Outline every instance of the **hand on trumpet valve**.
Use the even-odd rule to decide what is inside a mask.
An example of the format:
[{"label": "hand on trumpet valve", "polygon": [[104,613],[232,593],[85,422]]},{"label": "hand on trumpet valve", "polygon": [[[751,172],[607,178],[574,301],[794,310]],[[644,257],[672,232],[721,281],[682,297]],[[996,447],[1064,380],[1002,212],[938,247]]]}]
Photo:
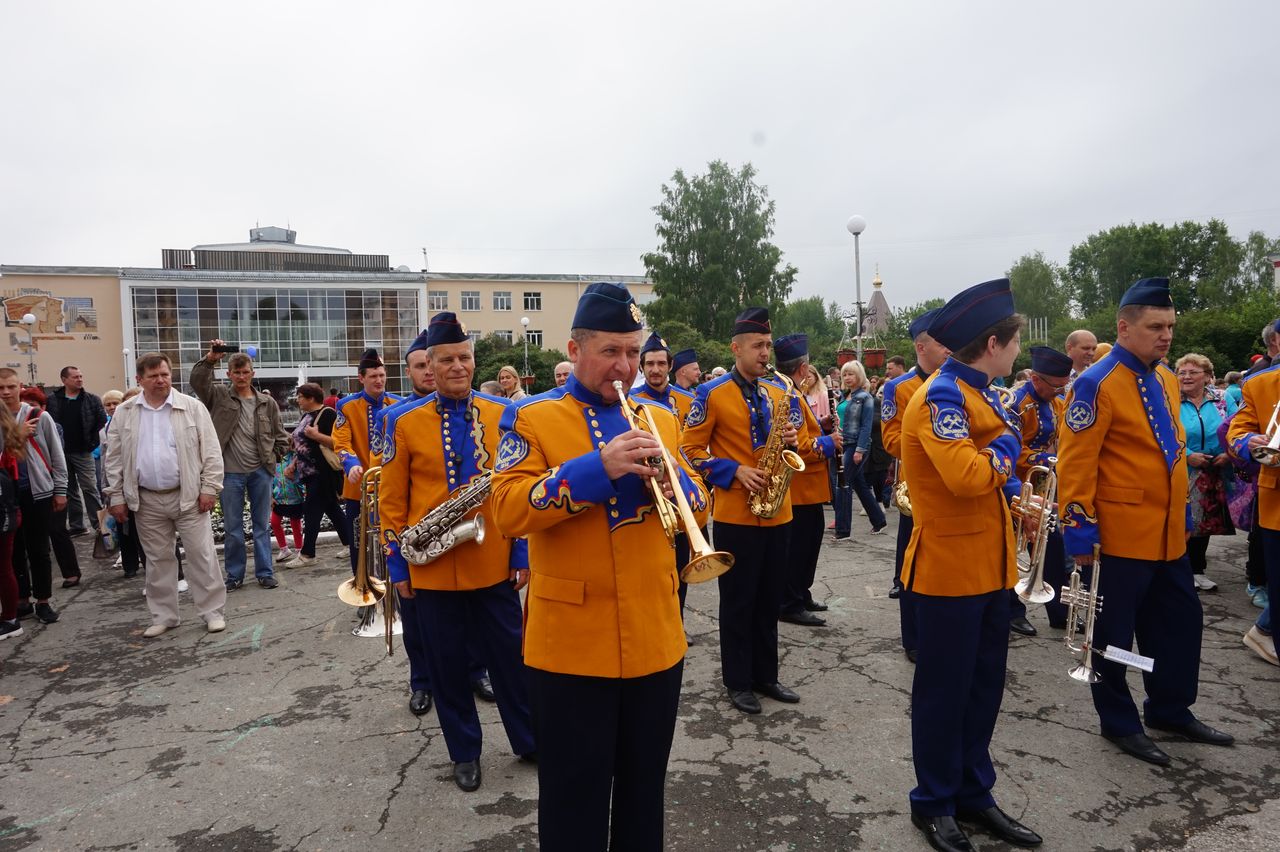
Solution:
[{"label": "hand on trumpet valve", "polygon": [[607,443],[600,451],[602,464],[610,479],[617,479],[626,474],[632,473],[645,477],[657,477],[662,475],[661,444],[649,433],[643,430],[633,429],[622,433]]}]

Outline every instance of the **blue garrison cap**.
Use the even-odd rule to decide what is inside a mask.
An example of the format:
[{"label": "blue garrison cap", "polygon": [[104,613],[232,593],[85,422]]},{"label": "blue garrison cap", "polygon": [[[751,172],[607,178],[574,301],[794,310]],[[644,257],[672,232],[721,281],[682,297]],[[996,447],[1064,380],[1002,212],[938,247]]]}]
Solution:
[{"label": "blue garrison cap", "polygon": [[932,338],[953,351],[960,349],[972,341],[997,322],[1014,314],[1015,310],[1009,279],[1001,278],[975,285],[960,292],[938,311],[927,330]]},{"label": "blue garrison cap", "polygon": [[1137,281],[1125,292],[1118,306],[1122,308],[1129,305],[1137,305],[1167,307],[1173,307],[1174,303],[1170,294],[1168,278],[1146,278]]},{"label": "blue garrison cap", "polygon": [[685,366],[698,361],[697,355],[695,349],[686,349],[675,353],[673,357],[672,368],[673,371],[678,370]]},{"label": "blue garrison cap", "polygon": [[909,326],[909,336],[913,341],[923,333],[928,332],[930,324],[937,315],[941,308],[934,308],[922,314],[912,321]]},{"label": "blue garrison cap", "polygon": [[455,313],[446,311],[437,314],[432,317],[425,332],[424,348],[438,345],[460,343],[467,341],[468,337],[464,324],[457,317]]},{"label": "blue garrison cap", "polygon": [[1048,346],[1037,346],[1030,349],[1033,371],[1045,376],[1064,378],[1069,376],[1073,367],[1072,360],[1066,355]]},{"label": "blue garrison cap", "polygon": [[774,349],[776,361],[782,363],[803,357],[808,356],[808,335],[803,333],[797,333],[784,336],[774,341]]},{"label": "blue garrison cap", "polygon": [[405,357],[415,352],[425,350],[429,345],[427,341],[429,329],[424,328],[411,343],[405,353]]},{"label": "blue garrison cap", "polygon": [[732,334],[754,333],[771,334],[771,328],[768,309],[763,307],[748,307],[737,316]]},{"label": "blue garrison cap", "polygon": [[378,352],[375,348],[368,348],[362,352],[358,364],[358,369],[361,374],[370,369],[375,369],[385,366]]},{"label": "blue garrison cap", "polygon": [[650,334],[643,346],[640,353],[642,360],[646,353],[656,351],[666,351],[670,356],[670,350],[665,341],[656,332]]},{"label": "blue garrison cap", "polygon": [[641,312],[625,285],[606,282],[598,282],[590,285],[585,289],[577,305],[571,327],[608,332],[631,332],[643,328]]}]

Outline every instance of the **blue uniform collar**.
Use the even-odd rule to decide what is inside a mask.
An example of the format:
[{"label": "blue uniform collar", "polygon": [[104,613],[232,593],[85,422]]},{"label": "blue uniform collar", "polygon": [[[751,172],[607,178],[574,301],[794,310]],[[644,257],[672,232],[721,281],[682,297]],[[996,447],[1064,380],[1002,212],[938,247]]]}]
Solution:
[{"label": "blue uniform collar", "polygon": [[665,403],[671,394],[671,384],[669,383],[661,390],[656,389],[646,382],[643,389],[646,394],[656,401]]},{"label": "blue uniform collar", "polygon": [[435,394],[436,402],[438,410],[454,412],[465,412],[470,410],[472,398],[470,394],[461,399],[455,399],[443,396],[439,394]]},{"label": "blue uniform collar", "polygon": [[974,388],[980,390],[985,390],[992,383],[986,373],[956,360],[949,356],[940,369],[940,372],[954,376],[957,380],[962,381]]},{"label": "blue uniform collar", "polygon": [[1151,372],[1157,367],[1160,362],[1158,359],[1150,364],[1146,364],[1140,360],[1137,356],[1130,352],[1118,343],[1113,345],[1111,353],[1119,362],[1134,372],[1140,374],[1146,374]]},{"label": "blue uniform collar", "polygon": [[[602,396],[588,389],[575,377],[572,373],[564,386],[565,390],[578,401],[584,404],[601,407],[607,407],[611,405],[604,402]],[[612,405],[618,405],[615,401]]]},{"label": "blue uniform collar", "polygon": [[373,407],[378,407],[383,404],[387,396],[385,392],[379,397],[376,398],[368,394],[366,391],[362,390],[359,395],[370,405]]}]

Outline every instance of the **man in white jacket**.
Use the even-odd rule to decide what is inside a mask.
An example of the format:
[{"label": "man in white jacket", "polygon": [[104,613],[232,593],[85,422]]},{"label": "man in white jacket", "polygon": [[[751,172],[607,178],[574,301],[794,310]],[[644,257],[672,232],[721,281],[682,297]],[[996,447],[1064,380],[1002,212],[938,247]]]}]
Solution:
[{"label": "man in white jacket", "polygon": [[136,373],[142,393],[117,407],[108,433],[106,494],[112,517],[123,524],[131,509],[146,558],[146,598],[153,622],[142,634],[148,638],[157,637],[179,624],[175,535],[181,535],[187,561],[186,577],[196,606],[210,633],[225,629],[226,590],[217,560],[209,514],[217,500],[223,481],[222,451],[208,410],[196,399],[173,390],[170,361],[161,353],[148,353],[139,358]]}]

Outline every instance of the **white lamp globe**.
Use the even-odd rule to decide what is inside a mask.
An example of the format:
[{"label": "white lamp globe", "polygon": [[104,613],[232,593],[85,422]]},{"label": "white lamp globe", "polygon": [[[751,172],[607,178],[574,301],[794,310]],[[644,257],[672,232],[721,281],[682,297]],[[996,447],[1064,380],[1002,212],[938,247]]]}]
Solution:
[{"label": "white lamp globe", "polygon": [[852,215],[848,221],[846,227],[850,234],[856,236],[861,234],[865,229],[867,225],[865,218],[859,215]]}]

